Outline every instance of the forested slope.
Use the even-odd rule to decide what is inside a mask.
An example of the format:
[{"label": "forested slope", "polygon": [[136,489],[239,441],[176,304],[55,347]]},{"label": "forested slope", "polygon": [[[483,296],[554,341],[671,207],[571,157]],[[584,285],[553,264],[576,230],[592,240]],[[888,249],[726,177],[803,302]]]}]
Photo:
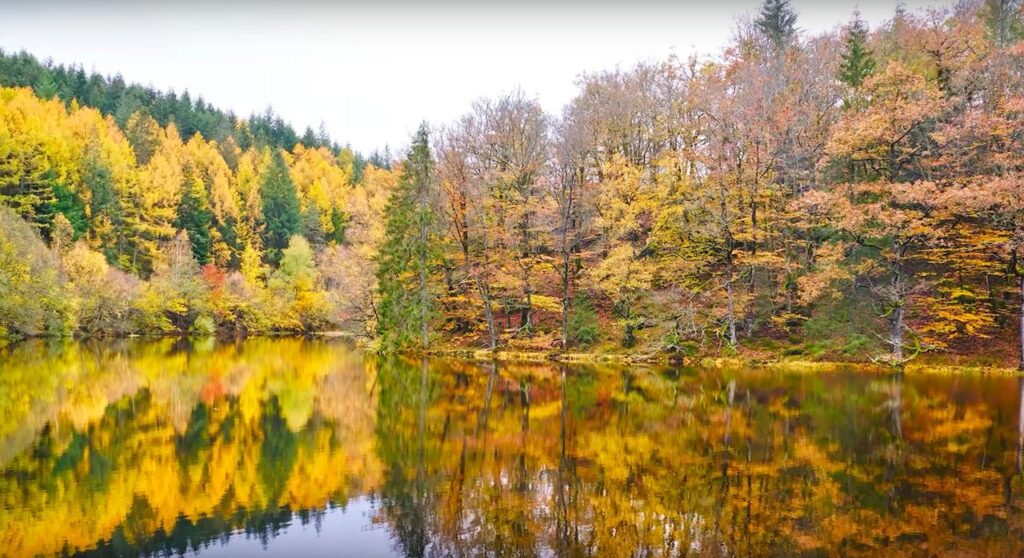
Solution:
[{"label": "forested slope", "polygon": [[898,10],[886,24],[871,30],[856,16],[834,32],[813,36],[798,32],[798,17],[784,0],[769,0],[722,51],[710,57],[669,60],[581,76],[579,95],[558,115],[545,114],[537,100],[516,91],[478,102],[460,120],[423,127],[405,161],[362,163],[354,154],[311,132],[301,140],[269,115],[241,121],[197,102],[83,75],[80,70],[43,67],[24,55],[3,57],[0,83],[33,87],[0,90],[0,201],[13,210],[0,216],[1,327],[9,334],[309,330],[342,327],[398,350],[426,345],[529,350],[572,349],[688,354],[740,350],[835,358],[906,360],[921,351],[1005,355],[1017,352],[1024,278],[1024,53],[1020,5],[998,0],[964,2],[945,10],[913,14]]}]

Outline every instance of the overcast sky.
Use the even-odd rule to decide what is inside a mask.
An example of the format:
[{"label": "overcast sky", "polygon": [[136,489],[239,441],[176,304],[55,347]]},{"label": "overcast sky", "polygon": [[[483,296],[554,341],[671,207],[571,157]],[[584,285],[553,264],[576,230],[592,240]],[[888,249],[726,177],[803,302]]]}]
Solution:
[{"label": "overcast sky", "polygon": [[[24,50],[59,63],[79,63],[106,74],[120,73],[129,81],[201,96],[218,107],[246,115],[270,105],[299,131],[324,121],[332,137],[366,153],[382,146],[403,147],[421,120],[445,124],[467,111],[473,100],[521,87],[555,114],[575,95],[578,74],[666,58],[671,53],[713,55],[730,39],[737,17],[755,13],[761,0],[720,0],[712,2],[642,0],[596,1],[569,0],[512,2],[462,1],[409,3],[392,0],[358,3],[294,2],[290,3],[196,2],[61,2],[0,0],[0,46],[5,50]],[[854,0],[794,0],[801,30],[821,32],[846,22],[856,7],[873,27],[891,17],[896,1]],[[910,11],[941,3],[937,1],[908,0],[903,3]]]}]

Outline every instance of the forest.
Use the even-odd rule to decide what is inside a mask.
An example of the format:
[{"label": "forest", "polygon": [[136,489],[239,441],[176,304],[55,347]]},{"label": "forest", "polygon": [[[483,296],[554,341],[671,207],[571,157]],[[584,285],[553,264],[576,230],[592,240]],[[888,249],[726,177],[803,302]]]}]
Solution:
[{"label": "forest", "polygon": [[558,114],[546,114],[538,100],[518,90],[479,100],[454,122],[422,124],[405,153],[363,156],[310,128],[300,135],[270,110],[246,120],[202,101],[38,60],[27,53],[0,53],[0,336],[240,335],[344,331],[382,352],[462,349],[527,352],[585,352],[667,356],[744,355],[903,363],[926,352],[1024,367],[1024,19],[1016,0],[970,0],[918,14],[898,8],[890,20],[872,30],[856,13],[830,33],[811,35],[800,30],[799,16],[786,0],[767,0],[752,17],[738,20],[733,40],[720,52],[580,75],[577,96]]}]

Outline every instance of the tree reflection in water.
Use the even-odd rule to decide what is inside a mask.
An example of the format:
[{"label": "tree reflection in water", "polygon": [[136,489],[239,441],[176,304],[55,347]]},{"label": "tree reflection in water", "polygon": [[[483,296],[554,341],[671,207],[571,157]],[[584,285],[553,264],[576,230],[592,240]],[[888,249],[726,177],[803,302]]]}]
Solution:
[{"label": "tree reflection in water", "polygon": [[176,554],[256,538],[273,554],[275,538],[299,525],[313,526],[296,534],[315,550],[326,516],[343,512],[354,498],[371,503],[361,528],[387,532],[378,554],[405,556],[507,556],[932,555],[936,554],[1019,555],[1024,548],[1020,499],[1024,418],[1024,379],[845,372],[818,374],[765,370],[621,368],[605,366],[492,363],[365,357],[339,341],[260,339],[232,343],[147,341],[54,344],[26,343],[0,351],[0,556]]}]

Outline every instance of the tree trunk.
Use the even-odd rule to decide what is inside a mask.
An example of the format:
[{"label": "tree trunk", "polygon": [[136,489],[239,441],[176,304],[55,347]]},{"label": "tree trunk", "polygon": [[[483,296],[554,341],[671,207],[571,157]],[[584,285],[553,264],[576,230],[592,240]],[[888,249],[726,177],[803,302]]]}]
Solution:
[{"label": "tree trunk", "polygon": [[904,358],[903,343],[903,326],[904,310],[901,303],[893,311],[893,315],[891,319],[892,329],[891,335],[892,357],[895,363],[902,363]]},{"label": "tree trunk", "polygon": [[530,238],[530,214],[527,212],[523,217],[521,225],[522,229],[522,244],[523,242],[522,258],[524,306],[521,310],[520,325],[521,329],[525,331],[528,336],[532,337],[532,289],[530,272],[531,268],[530,260],[532,253]]},{"label": "tree trunk", "polygon": [[568,347],[568,321],[570,309],[570,248],[568,245],[568,231],[572,210],[572,199],[573,197],[571,185],[567,195],[567,206],[563,213],[561,236],[562,258],[562,314],[562,350],[565,351]]},{"label": "tree trunk", "polygon": [[525,306],[521,310],[521,326],[526,332],[528,336],[532,336],[532,290],[528,277],[524,283]]},{"label": "tree trunk", "polygon": [[730,346],[735,348],[737,343],[734,296],[733,289],[733,277],[734,273],[731,256],[727,262],[727,275],[726,282],[727,302],[728,338]]},{"label": "tree trunk", "polygon": [[568,322],[570,310],[570,292],[569,251],[563,248],[563,259],[562,282],[563,291],[562,302],[562,338],[561,342],[563,351],[568,350]]},{"label": "tree trunk", "polygon": [[466,261],[469,261],[469,233],[468,235],[469,226],[467,209],[466,198],[464,194],[460,194],[459,201],[459,207],[460,209],[459,218],[461,222],[461,232],[460,237],[463,254]]},{"label": "tree trunk", "polygon": [[478,276],[475,280],[479,294],[485,310],[485,314],[489,337],[489,346],[492,351],[497,348],[497,336],[495,328],[495,322],[493,309],[491,299],[481,279]]},{"label": "tree trunk", "polygon": [[[419,240],[420,244],[419,255],[420,270],[419,271],[419,306],[421,325],[421,336],[422,350],[427,351],[429,344],[429,337],[427,299],[427,246],[426,248],[427,237],[425,215],[421,215],[419,226]],[[424,211],[422,207],[420,211]]]},{"label": "tree trunk", "polygon": [[756,289],[756,267],[754,263],[756,260],[758,245],[757,234],[758,220],[756,198],[756,183],[754,189],[751,193],[751,226],[752,236],[750,248],[751,259],[751,263],[749,267],[750,276],[747,288],[748,296],[748,303],[745,312],[745,334],[748,338],[752,336],[756,318],[755,311],[756,313],[755,295]]},{"label": "tree trunk", "polygon": [[903,341],[904,317],[904,299],[902,291],[902,286],[901,275],[898,262],[893,268],[892,285],[894,306],[890,320],[891,324],[891,335],[890,339],[891,349],[891,355],[894,363],[901,366],[904,360]]}]

